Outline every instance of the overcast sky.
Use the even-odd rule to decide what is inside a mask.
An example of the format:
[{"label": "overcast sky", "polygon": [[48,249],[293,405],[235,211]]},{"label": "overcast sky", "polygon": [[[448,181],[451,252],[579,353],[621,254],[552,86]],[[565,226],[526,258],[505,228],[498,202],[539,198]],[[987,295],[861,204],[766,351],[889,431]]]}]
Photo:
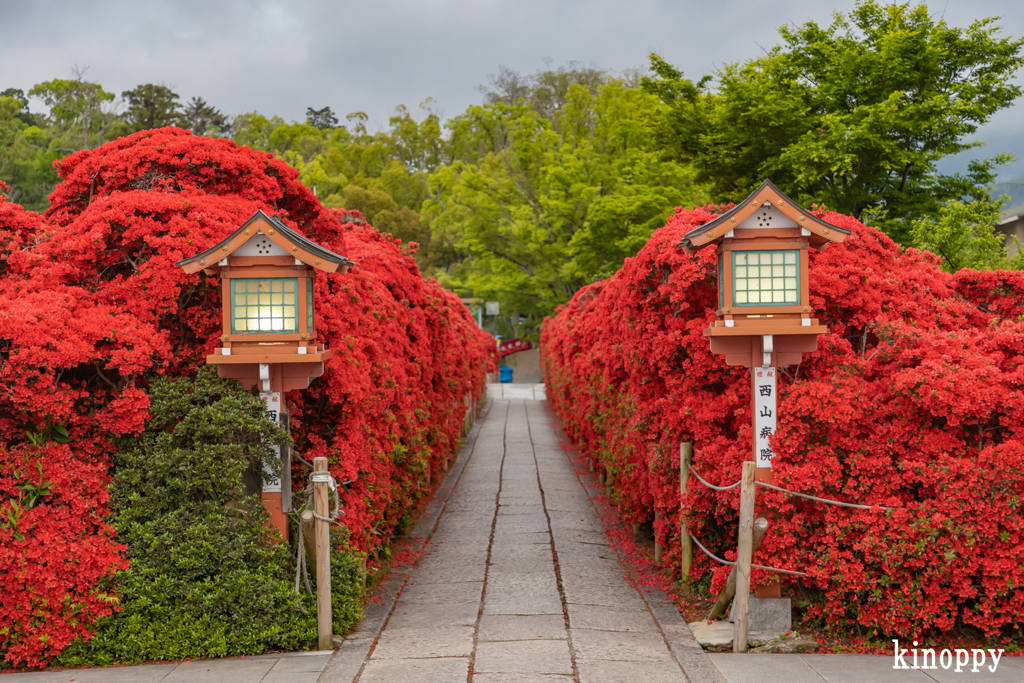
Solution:
[{"label": "overcast sky", "polygon": [[[748,0],[546,0],[300,0],[284,1],[200,0],[109,0],[105,2],[38,0],[0,0],[0,86],[27,89],[40,81],[72,77],[73,67],[89,67],[86,77],[116,94],[147,82],[171,85],[184,102],[196,94],[231,116],[250,111],[303,121],[307,107],[330,107],[340,118],[352,111],[366,111],[372,127],[383,127],[396,104],[412,108],[432,96],[445,116],[454,116],[482,98],[476,89],[503,65],[526,74],[574,61],[613,70],[645,66],[649,52],[656,51],[693,79],[711,73],[724,64],[746,59],[779,42],[777,27],[783,23],[828,22],[833,11],[852,9],[853,0],[777,0],[771,3]],[[936,0],[930,7],[954,26],[966,26],[975,19],[1000,15],[1004,36],[1024,36],[1024,4],[1019,0]],[[1009,150],[1023,159],[1003,170],[1003,178],[1024,175],[1024,105],[999,113],[978,135],[989,144],[981,156]],[[943,171],[960,170],[965,160],[944,164]]]}]

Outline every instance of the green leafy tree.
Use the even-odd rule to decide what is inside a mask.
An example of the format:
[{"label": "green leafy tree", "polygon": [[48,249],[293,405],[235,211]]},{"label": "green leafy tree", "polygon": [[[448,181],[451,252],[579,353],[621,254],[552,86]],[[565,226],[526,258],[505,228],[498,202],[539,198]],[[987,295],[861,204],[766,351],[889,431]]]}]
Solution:
[{"label": "green leafy tree", "polygon": [[941,267],[949,272],[955,272],[964,268],[979,270],[1002,269],[1019,269],[1024,267],[1024,249],[1019,248],[1016,257],[1008,257],[1006,237],[996,230],[1007,197],[996,199],[986,197],[973,201],[953,200],[940,209],[937,216],[917,220],[912,223],[910,233],[914,246],[927,250],[942,257]]},{"label": "green leafy tree", "polygon": [[417,242],[423,246],[415,255],[421,270],[431,271],[442,256],[431,251],[431,230],[420,209],[430,192],[427,172],[443,162],[445,151],[439,119],[429,100],[420,106],[427,114],[418,122],[404,106],[397,107],[387,130],[371,133],[366,128],[367,116],[359,111],[349,115],[346,126],[323,125],[328,121],[317,119],[325,111],[308,109],[306,123],[286,122],[278,117],[267,118],[255,112],[240,115],[234,122],[234,139],[240,143],[271,152],[297,169],[303,182],[319,195],[326,207],[360,210],[376,228],[407,242]]},{"label": "green leafy tree", "polygon": [[142,84],[131,90],[122,92],[122,96],[127,104],[125,118],[134,131],[158,128],[177,123],[180,119],[180,105],[178,101],[179,96],[166,86],[153,84]]},{"label": "green leafy tree", "polygon": [[340,203],[336,195],[324,203],[330,208],[341,208],[360,211],[376,229],[390,234],[406,243],[413,242],[420,244],[429,244],[431,234],[428,226],[419,213],[405,205],[400,206],[392,194],[378,187],[365,188],[351,184],[344,188]]},{"label": "green leafy tree", "polygon": [[58,178],[52,163],[63,154],[51,149],[51,132],[39,126],[43,117],[28,113],[27,100],[20,91],[13,91],[16,97],[0,96],[0,180],[6,182],[10,188],[8,195],[10,200],[36,211],[44,211],[48,205],[47,197],[56,185]]},{"label": "green leafy tree", "polygon": [[472,108],[451,122],[452,146],[476,162],[460,161],[438,168],[431,176],[433,195],[423,209],[431,221],[435,240],[447,241],[461,258],[438,276],[442,282],[462,293],[500,301],[504,311],[525,324],[512,332],[522,336],[534,336],[541,320],[583,286],[613,273],[646,242],[653,230],[662,225],[675,207],[703,200],[701,190],[695,186],[687,168],[675,162],[661,160],[640,120],[642,113],[660,106],[654,97],[619,80],[608,78],[594,90],[587,81],[570,84],[549,118],[538,110],[528,91],[514,106],[502,101]]},{"label": "green leafy tree", "polygon": [[837,12],[828,28],[813,22],[779,29],[784,42],[759,58],[725,67],[715,76],[692,82],[656,54],[651,57],[653,77],[643,79],[643,87],[668,105],[651,122],[669,158],[692,163],[700,181],[708,184],[714,201],[739,201],[767,177],[803,204],[825,203],[829,208],[858,217],[866,210],[874,211],[885,231],[907,245],[912,222],[937,213],[946,202],[967,197],[981,200],[994,179],[994,168],[1008,157],[972,162],[967,173],[944,176],[935,169],[939,160],[983,144],[966,140],[997,111],[1010,105],[1022,89],[1011,80],[1022,61],[1020,50],[1024,41],[998,37],[996,19],[977,20],[965,29],[950,26],[923,5],[883,4],[870,0],[861,2],[846,16]]},{"label": "green leafy tree", "polygon": [[610,76],[607,71],[575,62],[571,62],[566,65],[553,69],[548,69],[526,76],[502,66],[498,73],[489,79],[489,85],[479,88],[488,104],[504,104],[510,106],[525,104],[541,117],[557,124],[559,113],[568,101],[572,87],[581,88],[594,95],[608,82]]},{"label": "green leafy tree", "polygon": [[433,109],[434,100],[428,99],[419,106],[427,114],[422,121],[417,122],[404,105],[396,107],[395,113],[389,120],[390,130],[387,135],[390,155],[401,162],[412,171],[431,171],[446,160],[446,146],[442,136],[442,129],[439,115]]},{"label": "green leafy tree", "polygon": [[27,125],[40,125],[41,121],[39,116],[31,113],[29,110],[29,100],[22,89],[9,88],[0,93],[0,98],[11,98],[21,103],[21,107],[16,116],[16,118]]},{"label": "green leafy tree", "polygon": [[47,122],[52,130],[51,150],[68,153],[84,149],[92,149],[127,131],[125,125],[114,104],[115,95],[104,90],[100,85],[82,80],[84,73],[80,73],[76,79],[57,79],[35,85],[29,92],[29,96],[40,98],[48,109]]},{"label": "green leafy tree", "polygon": [[283,119],[276,116],[268,118],[256,112],[249,112],[237,116],[233,122],[232,131],[232,138],[239,144],[248,146],[254,149],[268,150],[270,145],[270,135],[277,128],[285,124]]},{"label": "green leafy tree", "polygon": [[25,124],[20,120],[19,114],[24,110],[26,103],[14,98],[5,95],[0,97],[0,178],[6,179],[8,167],[21,155],[16,146],[24,139],[20,134]]},{"label": "green leafy tree", "polygon": [[329,129],[337,127],[339,121],[329,106],[318,110],[308,107],[306,113],[307,119],[306,123],[319,129]]}]

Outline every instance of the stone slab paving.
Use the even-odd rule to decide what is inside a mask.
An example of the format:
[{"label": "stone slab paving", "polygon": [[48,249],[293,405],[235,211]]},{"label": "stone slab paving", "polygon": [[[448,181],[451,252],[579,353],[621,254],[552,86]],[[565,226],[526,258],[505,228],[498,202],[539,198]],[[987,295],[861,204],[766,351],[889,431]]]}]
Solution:
[{"label": "stone slab paving", "polygon": [[535,384],[525,383],[491,383],[487,385],[487,400],[531,400],[542,401],[546,400],[545,385],[542,383]]},{"label": "stone slab paving", "polygon": [[629,585],[626,568],[604,535],[604,527],[585,488],[565,454],[540,393],[529,385],[490,386],[488,411],[473,433],[449,478],[457,478],[426,540],[421,558],[397,592],[390,612],[375,635],[362,627],[340,648],[335,659],[347,662],[344,666],[329,665],[319,680],[325,683],[386,683],[409,680],[469,683],[558,681],[575,683],[723,681],[701,650],[704,665],[688,673],[676,653],[681,636],[675,626],[684,622],[672,605],[654,605],[669,622],[663,626],[652,609],[651,600]]},{"label": "stone slab paving", "polygon": [[332,657],[333,651],[294,653],[161,664],[38,672],[0,674],[0,683],[316,683]]}]

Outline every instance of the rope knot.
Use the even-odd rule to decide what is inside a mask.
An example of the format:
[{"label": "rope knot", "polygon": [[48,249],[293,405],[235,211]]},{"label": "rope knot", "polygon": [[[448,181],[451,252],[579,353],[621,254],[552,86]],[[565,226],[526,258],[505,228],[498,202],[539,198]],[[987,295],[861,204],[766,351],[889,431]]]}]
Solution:
[{"label": "rope knot", "polygon": [[328,472],[313,472],[310,477],[310,481],[314,484],[321,483],[326,483],[332,492],[337,492],[337,483],[334,477]]}]

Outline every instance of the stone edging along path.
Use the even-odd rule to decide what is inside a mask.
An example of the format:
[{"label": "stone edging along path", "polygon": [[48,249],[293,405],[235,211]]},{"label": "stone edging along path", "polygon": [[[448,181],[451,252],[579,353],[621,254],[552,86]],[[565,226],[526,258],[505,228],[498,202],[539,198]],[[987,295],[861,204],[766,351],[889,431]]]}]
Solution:
[{"label": "stone edging along path", "polygon": [[[634,587],[645,605],[668,652],[682,670],[661,680],[685,680],[681,674],[695,683],[720,683],[723,679],[709,657],[694,640],[684,619],[667,593],[642,586],[644,574],[650,575],[651,567],[633,565],[620,549],[611,544],[609,550],[613,550],[626,576],[626,581]],[[365,610],[364,618],[340,646],[319,680],[346,683],[362,676],[372,656],[377,666],[375,673],[382,673],[380,655],[375,653],[383,633],[392,634],[387,625],[403,590],[411,590],[408,586],[419,560],[394,567]],[[500,420],[509,410],[509,400],[491,400],[471,431],[454,465],[399,551],[399,555],[419,558],[427,547],[476,449],[481,429],[498,402],[501,406],[495,418]],[[548,409],[545,401],[513,401],[538,418],[547,420],[561,444],[561,453],[565,456],[576,480],[581,486],[595,513],[605,525],[604,536],[610,539],[627,533],[626,526],[603,497],[594,476],[588,473],[579,458],[565,452],[566,439],[549,411],[542,417],[537,413]],[[595,661],[592,654],[579,650],[580,645],[587,649],[587,644],[574,645],[571,636],[567,646],[572,653],[571,674],[564,672],[567,681],[569,674],[574,681],[591,678],[587,672],[597,672],[602,666],[601,655]],[[478,646],[474,637],[472,651],[468,656],[471,679],[492,680],[480,658],[483,651],[494,651],[496,643],[483,643]],[[577,608],[569,604],[566,620],[567,634],[577,633],[582,637],[600,635],[585,628],[569,628],[568,621]],[[447,661],[460,664],[466,670],[465,655],[454,654]],[[416,608],[402,598],[403,610]],[[418,661],[425,665],[431,660],[407,659],[407,663]],[[490,589],[485,589],[483,605],[487,604]],[[627,662],[604,661],[604,665],[611,666]],[[376,679],[375,675],[367,673],[368,680]],[[582,656],[581,665],[577,665],[577,656]],[[439,665],[441,659],[435,659],[432,664]],[[393,653],[393,646],[383,648]],[[494,657],[489,657],[490,664],[494,665]],[[484,605],[479,613],[487,613]],[[581,567],[572,567],[578,573]]]}]

